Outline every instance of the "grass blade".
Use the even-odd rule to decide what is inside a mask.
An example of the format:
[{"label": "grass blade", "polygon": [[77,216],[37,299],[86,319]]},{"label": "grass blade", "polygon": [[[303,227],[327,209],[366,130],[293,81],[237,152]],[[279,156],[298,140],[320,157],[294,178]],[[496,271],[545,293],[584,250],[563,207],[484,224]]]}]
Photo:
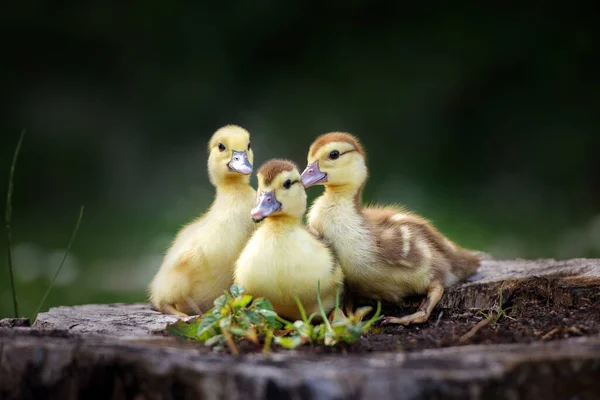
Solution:
[{"label": "grass blade", "polygon": [[83,214],[84,206],[81,206],[79,214],[76,225],[73,231],[68,245],[62,260],[56,272],[41,301],[40,302],[38,307],[34,315],[34,319],[41,309],[54,285],[57,278],[69,254],[75,238],[79,229]]},{"label": "grass blade", "polygon": [[306,325],[308,322],[306,312],[300,300],[297,296],[294,296],[294,299],[296,303],[301,315],[302,320]]},{"label": "grass blade", "polygon": [[18,310],[18,304],[12,262],[12,234],[11,230],[12,212],[12,198],[14,183],[14,176],[16,164],[26,130],[22,130],[21,134],[14,153],[9,173],[9,178],[8,182],[6,206],[5,211],[5,223],[7,234],[7,259],[9,274],[9,278],[12,295],[14,317],[17,318],[19,313]]},{"label": "grass blade", "polygon": [[380,320],[381,308],[381,301],[378,300],[377,304],[377,308],[375,313],[372,318],[367,321],[363,326],[362,329],[364,330],[369,329],[379,318]]},{"label": "grass blade", "polygon": [[331,324],[330,324],[327,316],[322,303],[321,295],[321,291],[320,280],[318,280],[317,291],[317,299],[319,308],[323,321],[329,333],[333,331]]}]

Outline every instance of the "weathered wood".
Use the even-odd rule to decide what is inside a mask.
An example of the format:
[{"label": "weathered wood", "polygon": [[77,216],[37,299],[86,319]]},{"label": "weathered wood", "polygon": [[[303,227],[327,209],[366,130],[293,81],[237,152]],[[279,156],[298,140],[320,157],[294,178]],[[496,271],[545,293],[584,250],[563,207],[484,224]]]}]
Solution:
[{"label": "weathered wood", "polygon": [[[0,398],[138,398],[161,399],[184,398],[229,399],[357,399],[386,398],[427,399],[535,399],[597,399],[600,392],[600,335],[528,344],[466,346],[409,353],[374,353],[367,355],[312,355],[293,352],[247,355],[237,359],[225,354],[208,353],[194,345],[161,335],[164,326],[176,318],[153,312],[147,304],[117,304],[54,308],[39,315],[32,328],[0,328]],[[502,284],[505,304],[525,306],[533,299],[543,299],[549,304],[584,307],[600,302],[600,260],[538,261],[515,260],[507,261],[486,260],[477,275],[468,282],[447,289],[440,307],[455,308],[488,308],[498,301],[498,293]]]},{"label": "weathered wood", "polygon": [[59,329],[66,330],[72,333],[88,333],[96,335],[137,336],[137,337],[155,334],[163,332],[166,325],[176,321],[178,317],[162,314],[152,310],[149,304],[119,304],[97,305],[92,304],[73,307],[58,307],[50,309],[49,312],[39,314],[34,323],[33,327],[39,329]]},{"label": "weathered wood", "polygon": [[49,337],[39,338],[24,331],[8,332],[0,329],[0,398],[99,398],[108,399],[137,398],[160,399],[189,398],[216,399],[367,399],[380,398],[429,399],[554,399],[593,399],[600,391],[600,337],[582,338],[530,345],[467,346],[405,354],[381,353],[375,355],[348,357],[329,355],[316,357],[290,353],[246,356],[238,360],[226,355],[203,355],[186,345],[164,347],[156,337],[156,343],[115,338]]},{"label": "weathered wood", "polygon": [[4,319],[0,319],[0,328],[4,328],[25,327],[29,327],[30,325],[30,320],[27,318],[6,318]]}]

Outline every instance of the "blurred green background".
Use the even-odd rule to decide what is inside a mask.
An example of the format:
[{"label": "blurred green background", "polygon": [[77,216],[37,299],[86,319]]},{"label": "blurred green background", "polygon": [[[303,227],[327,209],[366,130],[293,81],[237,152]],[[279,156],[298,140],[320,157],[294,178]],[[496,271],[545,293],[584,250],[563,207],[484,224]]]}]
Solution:
[{"label": "blurred green background", "polygon": [[[12,155],[21,128],[28,128],[15,176],[14,215],[15,271],[22,314],[31,316],[62,256],[82,203],[87,207],[74,248],[45,307],[94,302],[144,301],[146,286],[161,263],[161,256],[179,227],[202,212],[211,203],[213,191],[206,178],[206,143],[213,131],[227,123],[237,123],[251,131],[257,165],[272,157],[288,157],[304,167],[307,148],[318,134],[337,129],[356,133],[366,146],[371,174],[364,201],[399,202],[431,219],[443,232],[464,246],[485,250],[497,257],[600,257],[600,30],[599,5],[574,2],[548,5],[437,7],[399,2],[356,1],[334,2],[260,1],[206,2],[55,2],[34,0],[4,2],[0,7],[1,75],[0,161],[3,192]],[[0,317],[11,314],[4,231],[0,248]],[[321,189],[310,189],[310,201]]]}]

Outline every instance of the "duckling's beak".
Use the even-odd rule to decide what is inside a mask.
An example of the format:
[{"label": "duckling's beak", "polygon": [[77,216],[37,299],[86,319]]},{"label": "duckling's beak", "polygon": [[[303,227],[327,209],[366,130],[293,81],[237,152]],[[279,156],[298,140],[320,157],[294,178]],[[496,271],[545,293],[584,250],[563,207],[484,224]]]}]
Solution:
[{"label": "duckling's beak", "polygon": [[281,209],[281,203],[276,200],[274,189],[273,191],[261,193],[257,203],[251,211],[251,216],[254,221],[258,222]]},{"label": "duckling's beak", "polygon": [[314,185],[327,182],[327,173],[322,172],[319,168],[318,161],[308,165],[301,175],[301,179],[303,184],[306,188]]},{"label": "duckling's beak", "polygon": [[246,151],[233,151],[233,154],[231,160],[228,164],[228,167],[233,171],[246,175],[248,175],[252,173],[253,168],[248,159]]}]

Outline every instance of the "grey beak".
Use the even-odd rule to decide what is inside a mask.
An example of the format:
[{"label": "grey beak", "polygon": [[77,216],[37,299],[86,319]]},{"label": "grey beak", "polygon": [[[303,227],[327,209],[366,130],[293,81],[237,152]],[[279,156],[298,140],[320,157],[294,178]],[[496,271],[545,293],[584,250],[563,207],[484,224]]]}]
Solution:
[{"label": "grey beak", "polygon": [[309,164],[303,172],[301,178],[303,185],[307,188],[316,184],[319,184],[327,182],[327,174],[322,172],[319,168],[318,161]]},{"label": "grey beak", "polygon": [[233,151],[231,160],[228,164],[229,168],[234,171],[242,174],[247,175],[252,174],[253,168],[248,159],[246,151]]},{"label": "grey beak", "polygon": [[251,211],[251,216],[254,220],[258,222],[281,209],[281,203],[277,201],[274,190],[269,192],[263,192],[260,196],[256,205]]}]

